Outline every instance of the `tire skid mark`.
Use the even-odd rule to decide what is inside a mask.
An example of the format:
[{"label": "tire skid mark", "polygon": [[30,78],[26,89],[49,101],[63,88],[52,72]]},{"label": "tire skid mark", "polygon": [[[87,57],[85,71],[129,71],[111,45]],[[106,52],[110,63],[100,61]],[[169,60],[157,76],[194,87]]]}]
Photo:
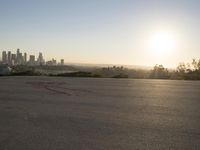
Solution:
[{"label": "tire skid mark", "polygon": [[61,89],[66,90],[77,92],[91,93],[91,91],[90,90],[82,89],[77,89],[64,87],[56,86],[56,85],[53,87]]},{"label": "tire skid mark", "polygon": [[62,91],[55,89],[55,87],[44,86],[45,89],[49,91],[53,92],[57,94],[65,94],[69,96],[73,95],[72,94],[64,92],[65,91]]},{"label": "tire skid mark", "polygon": [[64,82],[57,82],[43,81],[39,81],[37,82],[26,82],[26,84],[28,84],[35,88],[41,88],[46,90],[50,92],[52,92],[52,94],[64,94],[69,96],[76,95],[80,95],[77,93],[90,93],[91,91],[83,89],[78,89],[63,87],[63,86],[67,84]]}]

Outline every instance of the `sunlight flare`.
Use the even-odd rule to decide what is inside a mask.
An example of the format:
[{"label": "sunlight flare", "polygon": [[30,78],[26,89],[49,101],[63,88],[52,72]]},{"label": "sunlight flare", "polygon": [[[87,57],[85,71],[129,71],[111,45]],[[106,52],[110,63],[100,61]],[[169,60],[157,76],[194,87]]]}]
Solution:
[{"label": "sunlight flare", "polygon": [[172,33],[163,31],[159,31],[161,32],[156,32],[151,36],[149,41],[152,54],[155,56],[164,57],[169,55],[172,54],[176,47],[176,42],[175,37]]}]

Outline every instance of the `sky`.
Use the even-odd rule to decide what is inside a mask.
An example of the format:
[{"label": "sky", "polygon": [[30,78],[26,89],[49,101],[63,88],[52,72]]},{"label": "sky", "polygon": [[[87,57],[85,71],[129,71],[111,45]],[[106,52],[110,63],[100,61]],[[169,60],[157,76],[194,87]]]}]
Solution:
[{"label": "sky", "polygon": [[[0,0],[0,52],[4,50],[15,52],[18,47],[21,51],[36,55],[40,52],[42,52],[46,60],[53,58],[58,59],[64,58],[66,63],[81,63],[104,64],[138,65],[145,66],[153,66],[156,64],[162,64],[167,67],[176,67],[181,62],[190,62],[194,58],[200,58],[200,0]],[[159,55],[154,51],[149,43],[156,32],[168,32],[176,46],[167,53],[161,50],[159,51],[164,55]],[[167,42],[158,48],[165,49]],[[159,39],[155,42],[159,45]]]}]

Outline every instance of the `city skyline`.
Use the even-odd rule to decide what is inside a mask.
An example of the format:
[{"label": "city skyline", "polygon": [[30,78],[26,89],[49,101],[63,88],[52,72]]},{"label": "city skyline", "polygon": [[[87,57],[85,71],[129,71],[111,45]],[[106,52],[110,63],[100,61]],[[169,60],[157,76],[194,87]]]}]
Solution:
[{"label": "city skyline", "polygon": [[20,51],[19,47],[16,51],[16,53],[13,53],[13,51],[2,51],[2,54],[1,58],[0,63],[5,64],[7,64],[11,66],[20,65],[28,65],[32,66],[39,65],[49,65],[53,66],[58,65],[65,65],[64,60],[65,59],[60,59],[60,61],[57,61],[57,60],[53,58],[50,60],[45,61],[45,59],[41,51],[40,53],[39,51],[38,56],[37,58],[35,55],[31,54],[28,55],[27,52],[20,52]]},{"label": "city skyline", "polygon": [[64,58],[67,62],[80,63],[104,64],[140,65],[143,66],[153,66],[160,63],[166,67],[175,68],[181,62],[189,62],[194,58],[200,58],[200,32],[199,28],[200,24],[200,1],[196,0],[154,0],[150,1],[144,0],[113,0],[105,1],[89,0],[81,1],[83,0],[67,1],[69,0],[49,1],[45,0],[41,1],[37,0],[33,1],[17,0],[4,0],[0,2],[0,16],[1,20],[0,51],[7,49],[15,49],[19,47],[26,50],[29,53],[36,55],[40,48],[48,60],[55,57],[55,59]]}]

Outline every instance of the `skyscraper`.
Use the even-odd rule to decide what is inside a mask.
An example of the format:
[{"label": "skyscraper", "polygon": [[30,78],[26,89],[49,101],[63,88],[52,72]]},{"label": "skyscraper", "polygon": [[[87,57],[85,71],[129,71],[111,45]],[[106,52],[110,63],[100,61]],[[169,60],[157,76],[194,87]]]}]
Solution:
[{"label": "skyscraper", "polygon": [[41,52],[40,52],[38,57],[37,62],[39,65],[44,65],[45,64],[43,56]]},{"label": "skyscraper", "polygon": [[18,56],[18,65],[22,65],[23,63],[24,62],[22,53],[19,53]]},{"label": "skyscraper", "polygon": [[24,53],[24,64],[28,63],[27,62],[27,53]]},{"label": "skyscraper", "polygon": [[2,54],[2,61],[3,63],[7,63],[7,55],[6,51],[3,51]]},{"label": "skyscraper", "polygon": [[30,55],[29,64],[31,65],[35,65],[35,56],[34,55]]},{"label": "skyscraper", "polygon": [[61,59],[61,65],[64,65],[64,59]]},{"label": "skyscraper", "polygon": [[8,65],[11,65],[12,64],[11,55],[12,55],[11,51],[8,51]]},{"label": "skyscraper", "polygon": [[52,61],[52,65],[57,65],[57,61],[53,58]]},{"label": "skyscraper", "polygon": [[11,58],[12,65],[16,65],[17,61],[16,58],[16,54],[13,54],[12,53]]},{"label": "skyscraper", "polygon": [[20,49],[17,49],[17,55],[16,56],[17,64],[20,64],[20,55],[19,57],[20,53]]}]

